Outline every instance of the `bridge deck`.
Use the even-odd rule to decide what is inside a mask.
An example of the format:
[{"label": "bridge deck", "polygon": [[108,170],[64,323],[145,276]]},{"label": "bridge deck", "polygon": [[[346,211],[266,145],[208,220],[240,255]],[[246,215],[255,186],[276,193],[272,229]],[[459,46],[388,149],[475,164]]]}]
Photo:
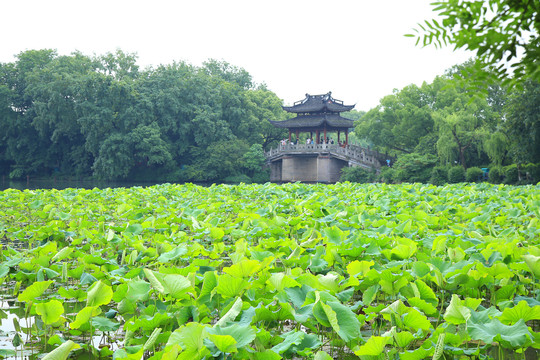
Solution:
[{"label": "bridge deck", "polygon": [[272,162],[280,159],[284,156],[291,155],[304,155],[327,154],[339,159],[349,162],[349,166],[359,166],[367,168],[371,168],[374,167],[378,169],[385,160],[385,155],[379,153],[359,146],[349,145],[342,147],[336,144],[299,144],[297,145],[282,145],[265,153],[268,162]]}]

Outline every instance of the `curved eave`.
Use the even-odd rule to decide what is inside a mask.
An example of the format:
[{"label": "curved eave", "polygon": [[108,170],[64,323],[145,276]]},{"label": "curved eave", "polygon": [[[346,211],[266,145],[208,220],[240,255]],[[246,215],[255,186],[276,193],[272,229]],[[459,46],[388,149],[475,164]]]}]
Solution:
[{"label": "curved eave", "polygon": [[273,125],[279,128],[298,129],[315,129],[317,128],[322,129],[325,125],[327,129],[346,129],[354,127],[354,120],[347,119],[335,114],[333,115],[328,115],[316,116],[312,115],[300,116],[282,121],[273,121],[269,120]]},{"label": "curved eave", "polygon": [[283,106],[283,109],[288,112],[295,113],[320,112],[326,112],[324,111],[333,112],[343,112],[352,110],[356,105],[344,105],[331,102],[331,103],[326,102],[324,103],[308,103],[291,106]]}]

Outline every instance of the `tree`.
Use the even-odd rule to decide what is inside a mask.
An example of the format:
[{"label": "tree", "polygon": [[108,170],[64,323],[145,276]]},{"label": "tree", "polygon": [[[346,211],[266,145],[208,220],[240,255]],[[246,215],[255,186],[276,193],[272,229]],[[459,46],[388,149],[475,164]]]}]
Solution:
[{"label": "tree", "polygon": [[385,96],[377,107],[369,111],[357,121],[355,132],[359,138],[367,138],[376,146],[395,153],[412,153],[423,138],[433,132],[434,123],[431,115],[433,100],[430,94],[432,90],[428,84],[423,84],[420,89],[415,85],[410,85],[400,90],[395,89],[392,95]]},{"label": "tree", "polygon": [[447,104],[446,106],[438,110],[433,114],[438,131],[437,150],[440,157],[443,163],[451,163],[457,159],[462,166],[466,169],[468,166],[467,155],[472,156],[482,150],[482,133],[491,120],[492,113],[486,99],[480,98],[474,98],[471,100],[464,92],[464,90],[456,87],[450,87],[439,93],[441,103]]},{"label": "tree", "polygon": [[504,79],[506,83],[514,83],[522,81],[529,76],[533,79],[540,81],[540,64],[538,60],[540,56],[540,3],[536,0],[490,0],[486,1],[468,0],[462,1],[448,0],[433,2],[434,10],[440,19],[426,20],[425,25],[418,24],[421,31],[414,29],[418,34],[408,34],[407,36],[417,37],[417,44],[421,42],[424,46],[432,44],[438,47],[453,45],[455,49],[465,49],[475,52],[475,57],[479,60],[467,72],[462,78],[473,75],[480,89],[485,80],[493,81],[499,79]]},{"label": "tree", "polygon": [[505,133],[509,140],[509,152],[514,162],[518,164],[523,164],[527,162],[534,163],[540,162],[540,83],[532,81],[525,82],[523,91],[515,90],[510,94],[506,110],[506,118],[503,124]]}]

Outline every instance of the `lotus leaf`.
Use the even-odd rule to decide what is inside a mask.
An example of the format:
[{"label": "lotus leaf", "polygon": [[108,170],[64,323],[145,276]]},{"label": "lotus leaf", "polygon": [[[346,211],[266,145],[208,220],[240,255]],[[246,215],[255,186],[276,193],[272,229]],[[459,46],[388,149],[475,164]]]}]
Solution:
[{"label": "lotus leaf", "polygon": [[451,324],[455,324],[456,325],[465,323],[470,318],[471,314],[471,310],[463,304],[463,300],[460,300],[458,296],[454,294],[451,299],[449,306],[448,306],[444,315],[444,319]]},{"label": "lotus leaf", "polygon": [[494,319],[489,322],[482,324],[476,324],[472,323],[468,325],[468,332],[472,339],[476,340],[480,340],[488,344],[495,342],[498,342],[502,347],[510,349],[519,349],[532,344],[533,337],[522,319],[510,326],[502,324],[498,319]]},{"label": "lotus leaf", "polygon": [[364,345],[361,346],[353,352],[358,356],[376,356],[381,355],[384,351],[386,345],[391,342],[392,338],[388,337],[376,336],[371,336]]},{"label": "lotus leaf", "polygon": [[89,288],[88,293],[86,307],[97,307],[108,304],[111,300],[113,296],[113,292],[111,287],[105,284],[100,280],[96,282]]},{"label": "lotus leaf", "polygon": [[47,281],[38,281],[27,287],[23,292],[18,295],[18,301],[23,302],[27,302],[32,301],[43,294],[45,291],[53,282],[51,279]]},{"label": "lotus leaf", "polygon": [[539,305],[531,307],[528,305],[526,301],[520,301],[517,305],[511,308],[505,308],[502,313],[503,314],[497,318],[504,324],[512,324],[516,323],[520,320],[527,322],[531,320],[540,320],[540,307]]},{"label": "lotus leaf", "polygon": [[64,360],[68,357],[70,352],[74,349],[76,349],[80,348],[80,346],[72,341],[73,340],[68,340],[52,351],[45,355],[42,359],[45,360]]},{"label": "lotus leaf", "polygon": [[101,331],[107,332],[114,331],[118,330],[120,326],[120,322],[113,321],[105,317],[98,316],[91,319],[92,326]]},{"label": "lotus leaf", "polygon": [[240,297],[238,297],[230,308],[225,315],[222,316],[219,321],[215,322],[217,326],[224,326],[228,324],[230,322],[234,321],[235,319],[240,313],[241,312],[243,303]]},{"label": "lotus leaf", "polygon": [[258,271],[260,267],[260,263],[256,260],[251,260],[245,259],[236,263],[230,267],[224,267],[223,272],[232,276],[241,278],[245,277],[249,277]]},{"label": "lotus leaf", "polygon": [[91,318],[96,316],[100,314],[101,312],[100,308],[98,307],[89,307],[87,306],[78,312],[76,316],[75,321],[71,322],[69,325],[71,329],[77,329],[81,327],[83,325],[89,322]]},{"label": "lotus leaf", "polygon": [[60,318],[63,313],[64,315],[64,308],[61,302],[57,300],[51,300],[45,303],[40,303],[36,304],[36,313],[41,316],[42,320],[46,325],[50,325],[57,322]]}]

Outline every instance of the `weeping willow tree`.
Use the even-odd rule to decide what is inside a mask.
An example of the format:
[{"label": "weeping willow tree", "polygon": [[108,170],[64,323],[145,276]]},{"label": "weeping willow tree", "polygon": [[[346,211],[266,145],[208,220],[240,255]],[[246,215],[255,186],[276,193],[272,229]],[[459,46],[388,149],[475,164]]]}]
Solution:
[{"label": "weeping willow tree", "polygon": [[490,159],[492,163],[498,165],[502,165],[507,156],[509,148],[509,142],[507,138],[502,132],[498,131],[490,134],[486,134],[486,138],[483,144],[484,150]]}]

